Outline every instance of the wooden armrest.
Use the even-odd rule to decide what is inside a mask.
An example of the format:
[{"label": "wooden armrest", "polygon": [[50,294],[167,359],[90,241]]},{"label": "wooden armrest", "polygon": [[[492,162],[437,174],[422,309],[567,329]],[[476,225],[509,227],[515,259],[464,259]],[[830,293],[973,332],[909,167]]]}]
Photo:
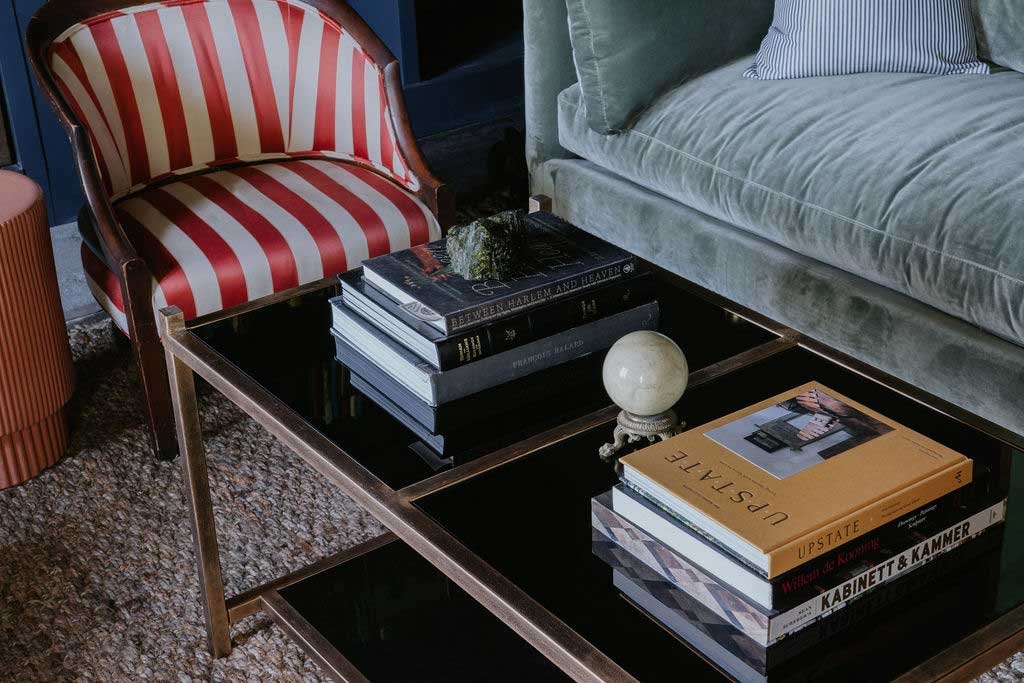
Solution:
[{"label": "wooden armrest", "polygon": [[455,196],[451,188],[436,177],[430,169],[414,136],[405,103],[401,79],[399,62],[393,59],[384,67],[385,95],[388,110],[390,111],[399,149],[411,173],[419,183],[417,194],[436,216],[443,232],[454,223],[455,216]]},{"label": "wooden armrest", "polygon": [[[115,218],[98,170],[99,166],[87,131],[75,121],[70,108],[56,84],[48,64],[48,48],[52,41],[70,21],[64,8],[57,9],[47,6],[30,20],[26,35],[31,65],[41,89],[51,104],[68,135],[87,204],[91,211],[97,239],[106,257],[107,263],[120,278],[124,265],[130,262],[142,262]],[[73,8],[72,15],[76,12],[87,12],[90,8],[82,6]]]},{"label": "wooden armrest", "polygon": [[119,222],[115,217],[110,203],[97,172],[97,163],[87,134],[79,125],[70,124],[69,129],[71,142],[74,149],[77,165],[87,203],[90,210],[98,242],[106,257],[107,262],[113,269],[115,273],[120,273],[126,263],[141,259],[127,238]]}]

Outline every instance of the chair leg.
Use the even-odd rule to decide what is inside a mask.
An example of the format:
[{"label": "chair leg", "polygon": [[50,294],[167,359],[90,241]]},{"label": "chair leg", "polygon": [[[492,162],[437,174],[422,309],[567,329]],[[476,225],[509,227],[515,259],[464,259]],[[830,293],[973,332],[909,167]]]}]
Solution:
[{"label": "chair leg", "polygon": [[124,266],[123,277],[126,313],[150,429],[151,447],[157,458],[164,460],[174,459],[179,451],[170,393],[170,388],[163,348],[156,325],[151,301],[150,276],[142,263],[130,262]]},{"label": "chair leg", "polygon": [[153,452],[160,460],[171,460],[177,457],[179,451],[170,393],[170,388],[162,344],[153,326],[143,326],[142,334],[134,340],[134,350],[141,383],[144,394]]}]

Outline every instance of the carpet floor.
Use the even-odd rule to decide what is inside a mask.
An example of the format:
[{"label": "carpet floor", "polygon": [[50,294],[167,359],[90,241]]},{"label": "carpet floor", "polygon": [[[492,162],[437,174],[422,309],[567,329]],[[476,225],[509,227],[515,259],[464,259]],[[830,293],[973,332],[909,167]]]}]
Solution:
[{"label": "carpet floor", "polygon": [[[69,331],[78,380],[71,411],[74,421],[69,455],[58,465],[27,484],[0,492],[0,679],[15,681],[319,681],[325,678],[317,666],[270,621],[260,616],[248,618],[233,630],[235,648],[229,657],[214,661],[207,652],[179,462],[157,462],[150,456],[136,375],[128,348],[114,337],[106,321],[73,326]],[[211,454],[210,472],[228,592],[238,592],[381,533],[383,529],[370,515],[331,486],[219,394],[200,392],[204,431]],[[987,682],[1024,680],[1024,656],[1018,655],[980,679]]]},{"label": "carpet floor", "polygon": [[[72,326],[69,330],[77,374],[77,392],[71,408],[74,421],[70,453],[61,463],[34,480],[0,494],[0,679],[23,681],[256,680],[315,681],[323,678],[317,666],[264,617],[250,618],[233,632],[237,646],[229,657],[214,662],[207,652],[179,462],[158,462],[149,454],[140,394],[129,349],[115,339],[108,322]],[[211,453],[210,474],[228,592],[233,594],[383,532],[381,526],[367,513],[327,483],[219,394],[207,390],[200,395],[205,436]]]}]

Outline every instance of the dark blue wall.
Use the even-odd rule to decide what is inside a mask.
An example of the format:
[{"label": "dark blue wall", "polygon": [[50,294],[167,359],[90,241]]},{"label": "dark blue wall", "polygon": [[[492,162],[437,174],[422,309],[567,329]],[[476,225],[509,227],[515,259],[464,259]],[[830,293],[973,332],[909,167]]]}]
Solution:
[{"label": "dark blue wall", "polygon": [[[521,109],[523,100],[523,44],[521,31],[496,42],[487,49],[440,74],[421,74],[421,55],[434,51],[453,51],[458,47],[447,43],[448,36],[433,40],[429,32],[417,31],[416,0],[349,0],[351,4],[388,46],[401,63],[407,106],[414,130],[419,137],[515,114]],[[452,11],[450,16],[441,17],[442,21],[457,22],[461,12]],[[520,0],[491,0],[517,6]]]},{"label": "dark blue wall", "polygon": [[73,165],[70,147],[63,129],[38,89],[26,59],[23,36],[29,18],[41,4],[42,0],[0,0],[0,70],[15,149],[16,168],[27,174],[42,186],[46,194],[50,222],[55,225],[72,221],[82,201],[77,174]]}]

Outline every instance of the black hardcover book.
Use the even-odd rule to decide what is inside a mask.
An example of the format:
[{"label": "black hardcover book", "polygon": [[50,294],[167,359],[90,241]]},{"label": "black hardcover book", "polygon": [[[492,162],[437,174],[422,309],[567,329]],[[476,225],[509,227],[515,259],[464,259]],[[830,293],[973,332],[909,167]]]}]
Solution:
[{"label": "black hardcover book", "polygon": [[563,412],[567,397],[572,396],[575,404],[584,404],[591,398],[595,409],[607,403],[601,379],[602,354],[594,354],[509,382],[498,387],[435,407],[420,399],[367,358],[346,343],[336,340],[337,360],[375,387],[397,406],[431,433],[442,433],[463,428],[474,423],[500,419],[512,412],[518,406],[529,405],[539,414],[546,412],[557,414]]},{"label": "black hardcover book", "polygon": [[386,294],[365,282],[359,269],[338,276],[342,284],[341,301],[403,345],[440,370],[452,369],[626,310],[654,299],[654,281],[652,274],[646,273],[613,282],[538,308],[503,318],[465,332],[447,336],[435,327],[412,316]]},{"label": "black hardcover book", "polygon": [[[434,434],[409,414],[403,410],[373,383],[362,378],[353,372],[350,381],[353,388],[361,393],[407,428],[418,438],[439,454],[443,456],[447,455],[446,451],[452,450],[459,438],[467,433],[461,430],[455,432],[456,439],[447,438],[442,434]],[[466,446],[465,442],[459,446]]]},{"label": "black hardcover book", "polygon": [[[351,386],[393,417],[436,453],[433,459],[445,465],[451,465],[457,456],[461,462],[483,453],[515,442],[545,427],[549,422],[553,426],[557,423],[556,412],[538,414],[536,403],[512,404],[505,413],[486,419],[468,421],[459,427],[437,433],[433,433],[403,409],[372,382],[352,373]],[[416,452],[423,458],[422,449]]]},{"label": "black hardcover book", "polygon": [[365,280],[398,303],[409,316],[426,323],[449,335],[476,327],[631,275],[638,270],[636,257],[578,229],[550,214],[536,212],[528,217],[530,256],[520,268],[520,274],[507,281],[491,280],[469,281],[450,270],[444,239],[371,259],[363,263]]}]

